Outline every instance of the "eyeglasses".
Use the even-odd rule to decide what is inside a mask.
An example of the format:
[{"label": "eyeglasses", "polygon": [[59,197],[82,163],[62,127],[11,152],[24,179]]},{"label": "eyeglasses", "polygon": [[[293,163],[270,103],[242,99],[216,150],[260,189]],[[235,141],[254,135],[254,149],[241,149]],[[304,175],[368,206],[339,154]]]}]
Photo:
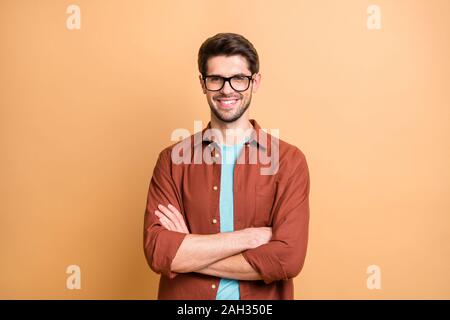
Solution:
[{"label": "eyeglasses", "polygon": [[253,75],[249,76],[243,75],[237,75],[230,77],[224,77],[216,75],[211,75],[207,76],[202,76],[206,89],[210,91],[218,91],[222,89],[226,81],[229,83],[232,89],[238,92],[246,91],[249,87],[253,77]]}]

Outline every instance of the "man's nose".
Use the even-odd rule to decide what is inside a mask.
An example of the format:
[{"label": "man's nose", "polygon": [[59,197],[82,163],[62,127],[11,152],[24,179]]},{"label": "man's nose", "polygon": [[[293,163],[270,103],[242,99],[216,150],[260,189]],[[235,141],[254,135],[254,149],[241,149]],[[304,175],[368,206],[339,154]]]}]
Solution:
[{"label": "man's nose", "polygon": [[225,81],[225,82],[221,90],[221,93],[225,94],[229,94],[234,92],[234,90],[231,86],[229,81]]}]

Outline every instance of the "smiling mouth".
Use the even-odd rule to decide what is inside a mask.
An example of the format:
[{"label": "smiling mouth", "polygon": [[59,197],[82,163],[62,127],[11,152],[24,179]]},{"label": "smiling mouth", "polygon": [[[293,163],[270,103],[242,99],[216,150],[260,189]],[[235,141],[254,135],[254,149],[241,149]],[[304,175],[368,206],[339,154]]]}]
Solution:
[{"label": "smiling mouth", "polygon": [[240,99],[238,98],[231,98],[233,99],[228,98],[226,99],[217,99],[218,102],[221,107],[226,108],[231,108],[237,105],[237,104]]}]

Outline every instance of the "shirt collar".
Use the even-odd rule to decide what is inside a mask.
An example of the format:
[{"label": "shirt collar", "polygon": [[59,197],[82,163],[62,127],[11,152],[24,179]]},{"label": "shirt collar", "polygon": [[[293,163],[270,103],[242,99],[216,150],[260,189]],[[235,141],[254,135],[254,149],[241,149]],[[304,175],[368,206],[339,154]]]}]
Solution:
[{"label": "shirt collar", "polygon": [[[250,137],[248,139],[245,143],[246,144],[256,145],[266,150],[266,142],[263,140],[266,140],[268,133],[267,134],[253,118],[249,120],[253,127],[251,131]],[[215,143],[213,135],[211,137],[211,131],[206,131],[211,128],[211,121],[209,121],[206,127],[202,131],[197,133],[201,135],[201,140],[200,138],[194,139],[194,146],[204,142]]]}]

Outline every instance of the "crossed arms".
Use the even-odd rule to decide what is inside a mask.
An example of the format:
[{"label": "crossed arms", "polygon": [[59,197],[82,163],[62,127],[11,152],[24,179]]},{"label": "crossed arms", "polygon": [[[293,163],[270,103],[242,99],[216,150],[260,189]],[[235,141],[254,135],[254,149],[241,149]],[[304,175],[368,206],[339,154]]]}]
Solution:
[{"label": "crossed arms", "polygon": [[263,280],[266,284],[280,280],[285,280],[295,277],[302,269],[306,253],[308,234],[309,210],[309,173],[304,155],[297,149],[297,153],[292,155],[295,162],[285,181],[279,182],[277,196],[274,202],[274,215],[272,228],[249,228],[233,232],[221,233],[206,235],[190,234],[183,217],[180,191],[171,174],[173,169],[170,159],[170,148],[160,153],[149,188],[144,224],[144,249],[147,260],[152,270],[157,273],[161,273],[170,278],[174,278],[180,273],[194,272],[238,280]]},{"label": "crossed arms", "polygon": [[161,223],[166,229],[187,234],[180,246],[171,264],[171,270],[178,273],[196,272],[219,277],[224,278],[240,280],[262,280],[261,275],[246,261],[241,252],[269,242],[272,233],[270,227],[254,228],[249,228],[242,230],[233,232],[221,233],[210,235],[200,235],[190,234],[181,213],[175,207],[169,204],[167,208],[160,204],[155,212]]}]

